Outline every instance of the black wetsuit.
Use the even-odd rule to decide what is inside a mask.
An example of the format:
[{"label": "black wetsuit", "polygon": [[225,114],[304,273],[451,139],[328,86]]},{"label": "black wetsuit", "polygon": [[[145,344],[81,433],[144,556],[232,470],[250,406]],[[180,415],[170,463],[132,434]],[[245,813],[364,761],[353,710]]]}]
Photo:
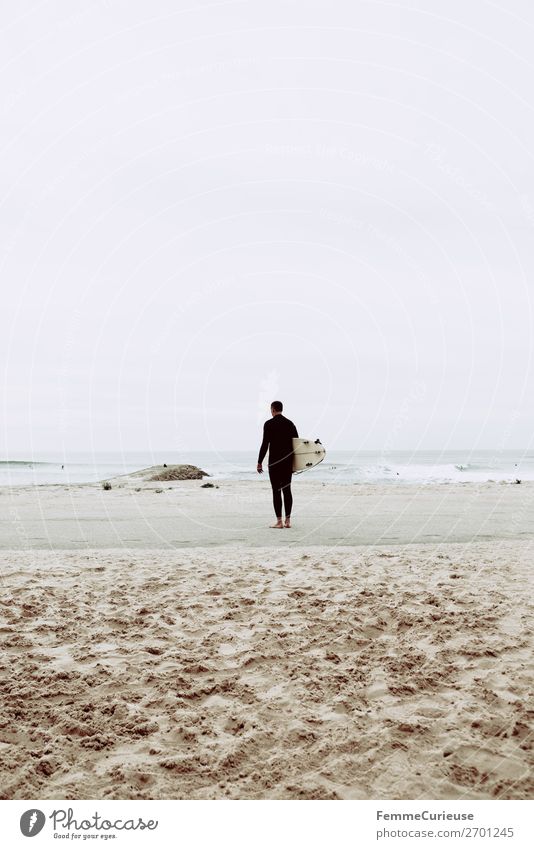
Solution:
[{"label": "black wetsuit", "polygon": [[282,492],[286,518],[290,518],[293,500],[291,490],[291,484],[293,460],[293,454],[292,437],[298,437],[297,429],[291,421],[281,414],[277,414],[265,422],[263,429],[263,440],[259,452],[258,463],[262,463],[269,448],[269,457],[268,461],[269,475],[273,491],[273,505],[277,518],[282,516]]}]

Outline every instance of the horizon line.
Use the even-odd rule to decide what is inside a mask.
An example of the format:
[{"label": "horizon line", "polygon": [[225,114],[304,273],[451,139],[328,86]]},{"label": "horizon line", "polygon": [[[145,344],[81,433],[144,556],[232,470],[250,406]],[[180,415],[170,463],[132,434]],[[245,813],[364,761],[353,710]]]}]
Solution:
[{"label": "horizon line", "polygon": [[[177,454],[195,453],[199,452],[208,453],[254,453],[258,450],[252,446],[248,448],[242,449],[234,448],[219,448],[221,449],[192,447],[186,449],[176,448],[106,448],[92,449],[80,448],[59,449],[55,448],[29,449],[28,454],[38,454],[53,453],[57,455],[73,453],[88,454],[118,454],[141,453],[146,454],[167,452]],[[443,448],[431,447],[389,448],[378,447],[370,448],[356,448],[335,446],[326,450],[335,451],[343,451],[355,453],[378,452],[385,454],[416,452],[479,451],[493,451],[497,454],[507,452],[534,451],[534,446],[517,446],[502,448],[493,446],[487,447],[467,447],[469,446]],[[21,455],[25,449],[14,449],[14,453]],[[5,459],[0,453],[0,460]]]}]

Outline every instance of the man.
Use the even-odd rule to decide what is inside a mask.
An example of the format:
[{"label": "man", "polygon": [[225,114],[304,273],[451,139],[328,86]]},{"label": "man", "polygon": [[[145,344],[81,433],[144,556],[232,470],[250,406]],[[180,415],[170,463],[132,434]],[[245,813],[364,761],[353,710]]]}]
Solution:
[{"label": "man", "polygon": [[[270,480],[273,492],[273,504],[277,521],[271,528],[291,528],[292,497],[291,486],[293,459],[292,437],[298,437],[297,429],[291,421],[282,415],[283,405],[281,401],[273,401],[271,405],[271,412],[272,418],[265,423],[263,429],[263,440],[260,448],[257,467],[258,474],[263,472],[262,463],[268,448],[269,452],[268,464]],[[284,503],[285,517],[285,525],[282,520],[282,494]]]}]

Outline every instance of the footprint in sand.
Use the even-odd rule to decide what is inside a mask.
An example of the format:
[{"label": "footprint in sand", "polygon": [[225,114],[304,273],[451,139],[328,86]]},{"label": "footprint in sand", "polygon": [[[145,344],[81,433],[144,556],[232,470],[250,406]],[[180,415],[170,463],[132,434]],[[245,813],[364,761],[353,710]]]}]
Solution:
[{"label": "footprint in sand", "polygon": [[465,745],[457,748],[450,757],[453,762],[461,767],[474,766],[480,774],[492,774],[493,778],[518,780],[525,777],[528,773],[528,768],[521,758],[502,755],[488,749]]}]

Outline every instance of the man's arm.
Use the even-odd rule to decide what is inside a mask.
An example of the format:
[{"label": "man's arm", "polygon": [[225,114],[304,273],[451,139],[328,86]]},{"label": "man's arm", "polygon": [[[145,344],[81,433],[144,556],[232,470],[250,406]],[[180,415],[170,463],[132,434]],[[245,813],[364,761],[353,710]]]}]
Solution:
[{"label": "man's arm", "polygon": [[267,452],[269,444],[269,437],[267,431],[267,422],[263,428],[263,439],[262,443],[260,447],[258,458],[258,466],[262,464],[264,458]]},{"label": "man's arm", "polygon": [[292,438],[298,438],[298,433],[295,425],[292,422],[293,426],[293,429]]}]

